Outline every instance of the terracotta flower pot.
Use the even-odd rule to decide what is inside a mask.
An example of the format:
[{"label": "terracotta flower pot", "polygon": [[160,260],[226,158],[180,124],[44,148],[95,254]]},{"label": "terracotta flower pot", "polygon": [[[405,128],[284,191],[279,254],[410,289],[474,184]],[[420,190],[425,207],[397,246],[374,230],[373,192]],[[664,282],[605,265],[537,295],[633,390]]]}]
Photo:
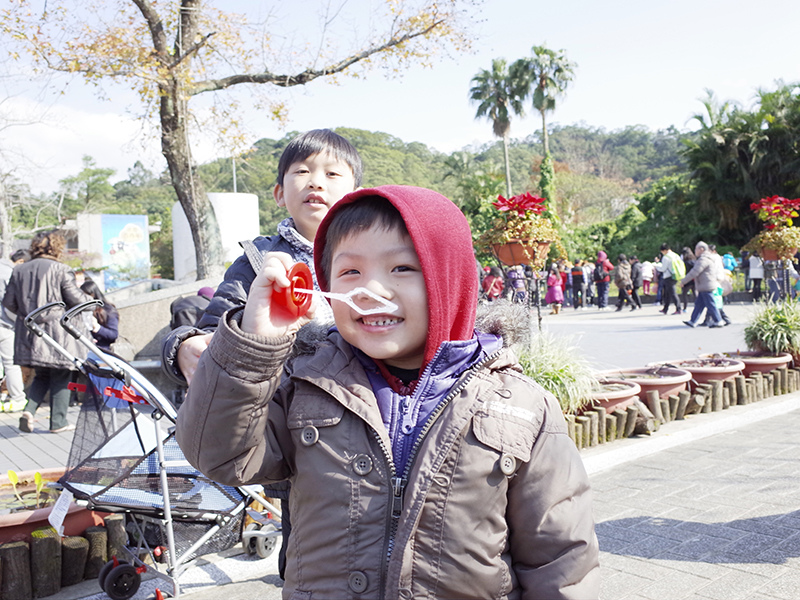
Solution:
[{"label": "terracotta flower pot", "polygon": [[[48,519],[52,510],[52,505],[44,508],[14,512],[8,514],[0,515],[0,543],[15,541],[30,541],[31,531],[49,525]],[[89,527],[103,524],[103,518],[109,514],[87,510],[74,502],[71,503],[64,521],[64,535],[80,535]],[[21,494],[30,487],[35,475],[35,471],[18,472],[20,482],[16,488]],[[39,471],[45,481],[56,481],[65,473],[64,467]],[[3,475],[0,479],[0,494],[13,496],[13,488],[7,476]]]},{"label": "terracotta flower pot", "polygon": [[[776,250],[770,249],[762,246],[761,251],[761,256],[764,261],[774,261],[780,259]],[[798,248],[791,248],[787,253],[787,257],[790,258],[796,254]]]},{"label": "terracotta flower pot", "polygon": [[743,375],[748,376],[752,373],[758,371],[766,373],[783,366],[788,366],[792,359],[792,355],[788,353],[771,354],[767,353],[752,351],[738,351],[722,353],[727,357],[743,362],[745,366],[742,372]]},{"label": "terracotta flower pot", "polygon": [[637,382],[630,380],[601,377],[598,380],[599,389],[591,394],[591,405],[588,405],[585,410],[590,410],[595,407],[604,407],[609,414],[617,409],[625,410],[629,406],[633,405],[634,401],[638,398],[641,388]]},{"label": "terracotta flower pot", "polygon": [[539,267],[543,266],[549,251],[550,241],[521,240],[511,240],[503,244],[492,244],[494,254],[502,264],[509,266],[517,265],[521,264]]},{"label": "terracotta flower pot", "polygon": [[606,371],[600,374],[608,378],[616,378],[624,380],[632,380],[640,386],[639,399],[645,400],[648,391],[657,391],[660,398],[666,398],[670,395],[676,395],[681,391],[685,390],[692,377],[691,372],[675,367],[653,366],[649,367],[626,368],[612,371]]},{"label": "terracotta flower pot", "polygon": [[692,375],[692,379],[693,385],[708,383],[713,380],[725,381],[733,378],[741,373],[745,366],[741,360],[725,357],[717,357],[704,355],[695,359],[686,359],[674,361],[667,361],[656,363],[652,363],[647,366],[656,366],[661,365],[672,366],[689,371]]}]

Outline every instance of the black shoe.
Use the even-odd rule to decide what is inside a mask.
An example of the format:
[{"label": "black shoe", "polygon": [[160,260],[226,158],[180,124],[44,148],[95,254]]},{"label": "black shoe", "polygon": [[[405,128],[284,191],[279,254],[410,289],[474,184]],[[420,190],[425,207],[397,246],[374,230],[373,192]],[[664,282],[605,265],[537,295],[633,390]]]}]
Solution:
[{"label": "black shoe", "polygon": [[696,324],[690,321],[683,321],[683,323],[689,327],[694,328],[696,327]]}]

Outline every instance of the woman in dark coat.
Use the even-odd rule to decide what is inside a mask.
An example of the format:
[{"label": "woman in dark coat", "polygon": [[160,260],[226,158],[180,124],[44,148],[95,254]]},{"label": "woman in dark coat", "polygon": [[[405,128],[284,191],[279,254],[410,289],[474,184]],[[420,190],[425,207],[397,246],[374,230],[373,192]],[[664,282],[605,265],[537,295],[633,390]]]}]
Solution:
[{"label": "woman in dark coat", "polygon": [[93,298],[103,302],[103,306],[98,306],[94,311],[92,317],[92,325],[91,334],[94,341],[99,348],[107,352],[111,351],[110,346],[118,337],[119,314],[115,306],[107,300],[97,284],[92,279],[87,279],[81,286],[81,290],[88,294]]},{"label": "woman in dark coat", "polygon": [[[692,292],[693,299],[696,299],[695,282],[692,280],[681,286],[681,299],[683,310],[687,310],[688,291]],[[686,273],[690,272],[694,265],[696,260],[696,257],[693,251],[687,247],[682,248],[682,255],[681,257],[684,262],[686,269]]]},{"label": "woman in dark coat", "polygon": [[[64,236],[55,230],[38,233],[31,242],[30,252],[32,259],[15,267],[8,284],[2,303],[5,308],[17,315],[15,323],[15,364],[34,368],[35,376],[28,390],[28,401],[19,422],[20,431],[33,432],[35,411],[44,403],[49,391],[50,401],[50,432],[57,433],[74,429],[67,421],[70,392],[68,388],[75,367],[71,361],[24,326],[24,317],[37,308],[52,302],[63,302],[67,309],[91,299],[77,287],[74,272],[59,260],[66,245]],[[87,350],[58,324],[65,309],[56,307],[40,315],[37,321],[42,329],[73,356],[85,358]],[[83,328],[79,319],[72,323],[78,328]]]}]

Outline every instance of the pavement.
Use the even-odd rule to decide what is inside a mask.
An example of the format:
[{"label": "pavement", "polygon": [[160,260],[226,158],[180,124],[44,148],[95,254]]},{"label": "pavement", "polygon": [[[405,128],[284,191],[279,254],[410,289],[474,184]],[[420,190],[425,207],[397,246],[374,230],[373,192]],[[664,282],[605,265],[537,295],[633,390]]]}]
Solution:
[{"label": "pavement", "polygon": [[[669,423],[651,436],[631,438],[581,451],[594,491],[594,511],[601,551],[601,600],[797,600],[800,594],[800,392]],[[549,316],[544,308],[542,328],[572,341],[579,352],[593,367],[605,370],[743,348],[743,331],[750,305],[725,306],[735,324],[721,329],[689,328],[681,323],[688,315],[662,315],[652,306],[632,312],[563,309],[561,314]],[[182,593],[196,600],[278,599],[281,593],[275,554],[264,560],[245,555],[238,547],[202,558],[180,577]],[[72,433],[48,434],[46,411],[40,411],[35,433],[22,435],[17,428],[18,414],[0,414],[0,471],[48,468],[66,463]],[[98,600],[107,598],[95,581],[86,581],[49,597],[58,600]],[[153,599],[155,588],[170,589],[157,579],[144,580],[134,599]]]}]

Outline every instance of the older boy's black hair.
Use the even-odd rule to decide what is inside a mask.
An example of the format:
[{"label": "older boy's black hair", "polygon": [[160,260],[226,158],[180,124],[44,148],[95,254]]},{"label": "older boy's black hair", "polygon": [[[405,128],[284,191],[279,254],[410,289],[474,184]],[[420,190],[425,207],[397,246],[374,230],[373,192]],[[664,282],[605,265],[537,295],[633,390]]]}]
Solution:
[{"label": "older boy's black hair", "polygon": [[325,280],[330,282],[331,276],[331,269],[333,254],[341,241],[350,235],[365,231],[377,225],[386,230],[399,229],[403,234],[408,235],[407,227],[398,209],[393,206],[387,199],[377,196],[368,196],[345,206],[333,217],[326,232],[326,239],[322,257],[322,263]]},{"label": "older boy's black hair", "polygon": [[291,164],[304,160],[313,155],[326,152],[349,165],[353,172],[356,188],[361,186],[363,171],[361,158],[357,150],[348,140],[329,129],[317,129],[308,131],[295,137],[284,150],[279,160],[278,171],[278,184],[282,186],[285,174]]}]

